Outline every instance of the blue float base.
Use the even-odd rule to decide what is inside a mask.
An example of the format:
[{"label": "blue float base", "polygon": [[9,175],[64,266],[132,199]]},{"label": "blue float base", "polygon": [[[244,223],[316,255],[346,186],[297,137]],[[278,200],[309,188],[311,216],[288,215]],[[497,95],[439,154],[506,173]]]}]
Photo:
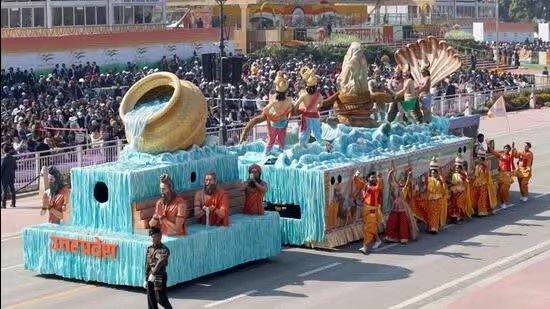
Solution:
[{"label": "blue float base", "polygon": [[[23,233],[25,269],[41,274],[54,274],[62,277],[87,281],[103,282],[109,284],[142,287],[145,278],[144,269],[146,248],[152,243],[149,235],[117,233],[84,229],[80,227],[68,225],[40,224],[26,228]],[[163,236],[163,242],[171,251],[168,269],[168,286],[170,286],[252,261],[263,259],[278,255],[281,251],[281,239],[279,217],[277,212],[266,212],[265,216],[248,216],[239,214],[231,215],[229,227],[210,227],[194,224],[188,226],[188,235],[184,237]],[[89,241],[94,241],[97,236],[102,242],[118,244],[116,259],[101,258],[91,255],[85,255],[78,251],[74,253],[50,249],[51,236]]]}]

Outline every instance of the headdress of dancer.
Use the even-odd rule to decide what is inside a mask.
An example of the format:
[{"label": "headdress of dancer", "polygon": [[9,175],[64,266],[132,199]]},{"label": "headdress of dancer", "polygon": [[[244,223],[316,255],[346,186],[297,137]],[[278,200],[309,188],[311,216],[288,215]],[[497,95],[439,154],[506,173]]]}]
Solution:
[{"label": "headdress of dancer", "polygon": [[301,77],[306,82],[306,86],[309,87],[316,86],[318,81],[317,82],[317,77],[314,70],[313,70],[306,66],[305,66],[301,68],[299,72]]},{"label": "headdress of dancer", "polygon": [[288,89],[288,82],[285,76],[283,71],[278,71],[276,77],[274,81],[275,87],[276,92],[285,93]]}]

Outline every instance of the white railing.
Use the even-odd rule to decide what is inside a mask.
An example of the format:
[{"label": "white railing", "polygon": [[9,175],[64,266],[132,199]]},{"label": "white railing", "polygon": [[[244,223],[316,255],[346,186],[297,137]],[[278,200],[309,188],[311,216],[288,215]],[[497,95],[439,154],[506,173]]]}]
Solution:
[{"label": "white railing", "polygon": [[[115,161],[118,157],[125,144],[125,139],[100,144],[88,145],[80,145],[69,147],[52,149],[47,151],[19,154],[15,156],[17,160],[16,181],[16,190],[35,190],[38,186],[38,179],[42,166],[56,166],[62,173],[69,172],[72,167],[81,167]],[[445,116],[463,114],[469,106],[473,114],[485,111],[487,99],[493,101],[503,94],[526,92],[549,88],[549,86],[530,86],[526,88],[510,88],[466,94],[460,94],[450,97],[433,97],[432,111],[434,115]],[[246,140],[250,142],[266,138],[267,134],[266,124],[260,124],[253,128]],[[227,126],[228,141],[237,141],[244,129],[244,124]],[[221,131],[219,127],[211,127],[207,129],[207,135],[221,137]],[[299,124],[299,117],[293,117],[289,122],[289,126],[295,126]],[[332,111],[324,111],[320,114],[323,118],[331,116]]]}]

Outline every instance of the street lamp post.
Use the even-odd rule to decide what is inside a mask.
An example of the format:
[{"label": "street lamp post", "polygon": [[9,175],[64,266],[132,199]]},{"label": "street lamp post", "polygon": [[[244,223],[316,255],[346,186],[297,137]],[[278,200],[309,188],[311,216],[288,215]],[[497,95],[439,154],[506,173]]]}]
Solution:
[{"label": "street lamp post", "polygon": [[497,57],[497,72],[498,72],[500,61],[500,55],[499,36],[499,1],[497,0],[495,0],[495,4],[496,6],[495,10],[496,24],[495,29],[496,35],[496,39]]},{"label": "street lamp post", "polygon": [[216,0],[216,2],[219,6],[220,10],[220,17],[219,15],[220,23],[220,39],[219,43],[220,53],[220,60],[218,65],[220,86],[219,87],[219,106],[221,125],[220,123],[221,137],[221,144],[226,146],[227,140],[227,128],[225,122],[225,90],[223,76],[223,70],[224,44],[224,5],[227,0]]}]

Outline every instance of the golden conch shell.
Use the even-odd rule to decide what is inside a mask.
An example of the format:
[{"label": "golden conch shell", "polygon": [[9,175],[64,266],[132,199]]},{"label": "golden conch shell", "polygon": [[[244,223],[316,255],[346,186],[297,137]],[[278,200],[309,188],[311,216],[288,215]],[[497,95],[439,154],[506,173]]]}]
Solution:
[{"label": "golden conch shell", "polygon": [[421,69],[428,67],[430,72],[431,80],[432,85],[436,84],[453,73],[461,67],[462,63],[459,53],[451,47],[449,47],[446,41],[440,40],[430,35],[427,39],[420,39],[415,43],[409,44],[395,52],[395,57],[397,64],[405,68],[407,64],[411,74],[418,83],[422,78]]},{"label": "golden conch shell", "polygon": [[317,84],[317,78],[315,74],[315,71],[306,66],[303,66],[299,71],[299,73],[302,78],[306,82],[306,86],[309,87],[318,85]]}]

